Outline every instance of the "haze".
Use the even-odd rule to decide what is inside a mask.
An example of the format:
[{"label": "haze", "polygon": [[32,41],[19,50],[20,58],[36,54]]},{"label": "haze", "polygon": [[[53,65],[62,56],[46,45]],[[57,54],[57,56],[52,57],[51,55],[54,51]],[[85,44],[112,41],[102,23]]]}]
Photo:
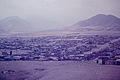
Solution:
[{"label": "haze", "polygon": [[41,30],[48,29],[54,29],[63,28],[63,27],[72,25],[77,22],[88,18],[92,16],[94,16],[98,14],[109,14],[114,15],[118,17],[120,17],[120,5],[119,7],[120,0],[0,0],[0,19],[3,19],[9,16],[18,16],[24,19],[25,19],[31,23],[34,27],[34,29],[43,29]]}]

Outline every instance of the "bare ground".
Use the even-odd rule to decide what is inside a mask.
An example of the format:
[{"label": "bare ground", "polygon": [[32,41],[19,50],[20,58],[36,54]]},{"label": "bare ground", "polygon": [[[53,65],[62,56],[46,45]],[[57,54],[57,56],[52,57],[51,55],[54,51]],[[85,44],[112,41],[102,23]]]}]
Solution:
[{"label": "bare ground", "polygon": [[44,61],[46,62],[32,61],[1,61],[0,64],[0,80],[120,80],[120,66],[112,65],[102,65],[94,64],[96,63],[89,61],[91,62],[87,62],[71,61],[60,61],[62,62],[56,61]]}]

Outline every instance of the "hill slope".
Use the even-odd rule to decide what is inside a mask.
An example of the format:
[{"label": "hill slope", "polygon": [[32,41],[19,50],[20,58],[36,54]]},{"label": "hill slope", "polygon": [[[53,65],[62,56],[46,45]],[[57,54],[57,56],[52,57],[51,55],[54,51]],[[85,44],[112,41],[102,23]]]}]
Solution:
[{"label": "hill slope", "polygon": [[29,31],[29,27],[31,26],[30,23],[29,23],[23,19],[20,18],[16,16],[10,16],[12,17],[8,17],[0,21],[0,32],[3,33],[11,33],[18,32],[16,33],[20,32],[24,32]]},{"label": "hill slope", "polygon": [[77,23],[72,26],[73,28],[74,26],[75,30],[83,30],[81,29],[88,30],[120,30],[120,18],[118,18],[112,15],[109,15],[99,14],[95,16],[83,21],[81,21]]}]

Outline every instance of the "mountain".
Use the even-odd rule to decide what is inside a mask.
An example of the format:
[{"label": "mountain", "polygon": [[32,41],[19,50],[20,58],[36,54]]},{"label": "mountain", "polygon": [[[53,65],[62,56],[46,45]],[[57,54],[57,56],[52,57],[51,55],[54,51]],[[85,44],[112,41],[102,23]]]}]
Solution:
[{"label": "mountain", "polygon": [[10,16],[12,17],[8,17],[0,21],[0,32],[3,33],[13,33],[26,32],[30,30],[29,27],[31,26],[30,23],[27,22],[27,21],[16,16]]},{"label": "mountain", "polygon": [[86,20],[82,21],[79,22],[73,25],[74,28],[78,30],[78,29],[81,30],[81,28],[89,30],[94,30],[92,29],[97,30],[120,30],[120,18],[118,18],[112,15],[109,15],[99,14],[97,15],[92,17]]}]

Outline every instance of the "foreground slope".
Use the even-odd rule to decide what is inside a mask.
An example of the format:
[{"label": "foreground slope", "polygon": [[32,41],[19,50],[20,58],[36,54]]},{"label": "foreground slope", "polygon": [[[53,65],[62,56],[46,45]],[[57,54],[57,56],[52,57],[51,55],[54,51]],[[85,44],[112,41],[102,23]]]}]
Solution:
[{"label": "foreground slope", "polygon": [[94,64],[93,62],[77,62],[71,61],[61,62],[55,61],[57,62],[26,62],[20,61],[22,62],[0,62],[0,80],[119,80],[120,78],[119,73],[120,75],[120,66],[118,66],[106,65],[106,66]]}]

